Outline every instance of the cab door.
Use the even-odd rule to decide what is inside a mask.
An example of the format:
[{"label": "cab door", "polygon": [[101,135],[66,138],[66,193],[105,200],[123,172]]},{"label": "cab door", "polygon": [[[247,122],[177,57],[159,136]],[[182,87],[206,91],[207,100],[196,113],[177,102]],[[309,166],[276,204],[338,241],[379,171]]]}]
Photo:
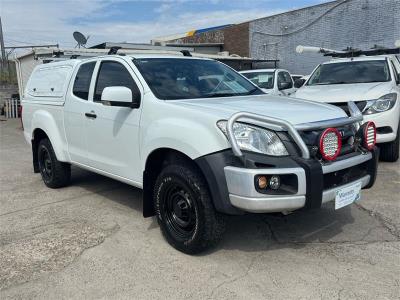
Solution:
[{"label": "cab door", "polygon": [[88,165],[96,169],[127,179],[131,181],[140,182],[142,177],[140,165],[139,148],[139,128],[142,103],[138,108],[131,108],[128,103],[105,102],[101,100],[102,91],[107,87],[118,86],[123,86],[131,89],[132,94],[142,98],[143,92],[143,88],[129,64],[122,59],[116,58],[108,58],[99,61],[96,70],[96,79],[94,84],[92,101],[89,101],[86,113],[87,127],[86,131],[87,143]]},{"label": "cab door", "polygon": [[64,125],[66,138],[68,145],[68,150],[71,161],[86,165],[87,161],[86,119],[85,114],[89,107],[89,93],[93,75],[96,64],[96,61],[93,61],[81,64],[73,78],[73,82],[72,87],[69,88],[66,101],[64,107]]}]

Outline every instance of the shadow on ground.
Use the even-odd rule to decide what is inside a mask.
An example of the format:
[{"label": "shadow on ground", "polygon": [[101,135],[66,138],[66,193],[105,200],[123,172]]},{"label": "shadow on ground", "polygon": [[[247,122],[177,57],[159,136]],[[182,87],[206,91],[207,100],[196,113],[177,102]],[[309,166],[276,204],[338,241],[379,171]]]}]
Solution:
[{"label": "shadow on ground", "polygon": [[[319,209],[308,211],[299,211],[286,216],[281,214],[249,214],[241,216],[227,216],[227,229],[223,240],[212,252],[226,249],[248,251],[263,251],[280,247],[287,247],[300,248],[309,243],[362,242],[372,227],[364,224],[354,224],[355,220],[352,214],[366,214],[353,205],[335,211],[333,205],[328,204]],[[129,185],[74,167],[71,185],[81,187],[92,193],[97,193],[136,212],[142,213],[142,191]],[[148,230],[158,227],[157,222],[154,217]],[[369,222],[364,217],[357,222]]]}]

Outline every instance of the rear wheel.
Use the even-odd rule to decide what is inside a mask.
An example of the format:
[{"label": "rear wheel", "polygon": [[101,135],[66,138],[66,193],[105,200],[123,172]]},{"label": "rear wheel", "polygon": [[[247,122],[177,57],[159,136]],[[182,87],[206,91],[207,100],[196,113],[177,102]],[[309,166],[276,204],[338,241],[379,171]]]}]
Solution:
[{"label": "rear wheel", "polygon": [[391,162],[395,162],[399,159],[400,143],[400,124],[399,124],[397,132],[397,136],[395,140],[391,142],[378,145],[380,149],[380,158],[382,161]]},{"label": "rear wheel", "polygon": [[162,233],[169,243],[175,248],[185,253],[192,254],[198,253],[207,249],[213,246],[221,239],[225,226],[223,216],[216,212],[213,206],[208,190],[207,186],[203,178],[196,169],[189,165],[183,164],[172,164],[165,167],[159,175],[155,185],[154,199],[157,217]]},{"label": "rear wheel", "polygon": [[43,180],[46,185],[51,188],[57,188],[62,187],[68,185],[70,180],[71,170],[69,164],[58,161],[55,154],[52,146],[49,139],[45,138],[39,142],[38,151],[38,157],[39,169]]}]

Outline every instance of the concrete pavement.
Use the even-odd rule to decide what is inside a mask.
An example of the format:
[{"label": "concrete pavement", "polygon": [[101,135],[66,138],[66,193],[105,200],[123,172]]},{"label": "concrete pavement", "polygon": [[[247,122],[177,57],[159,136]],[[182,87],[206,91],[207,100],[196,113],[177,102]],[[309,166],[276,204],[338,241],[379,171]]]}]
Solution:
[{"label": "concrete pavement", "polygon": [[164,240],[154,219],[143,219],[141,210],[142,194],[140,190],[107,178],[74,168],[71,186],[53,191],[45,187],[39,175],[32,172],[30,147],[25,143],[18,121],[0,122],[0,299],[36,298],[40,299],[93,298],[180,299],[188,298],[202,299],[400,299],[400,163],[380,163],[378,182],[372,189],[363,191],[361,202],[336,211],[331,203],[317,211],[297,213],[288,216],[274,215],[251,215],[229,218],[226,235],[217,248],[200,256],[188,256],[175,250]]}]

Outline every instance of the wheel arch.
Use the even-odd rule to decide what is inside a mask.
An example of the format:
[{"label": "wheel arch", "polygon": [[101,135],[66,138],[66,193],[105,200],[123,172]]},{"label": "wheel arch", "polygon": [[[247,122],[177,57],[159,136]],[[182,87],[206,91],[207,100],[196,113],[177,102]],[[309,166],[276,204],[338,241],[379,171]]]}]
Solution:
[{"label": "wheel arch", "polygon": [[188,155],[182,152],[175,149],[169,148],[159,148],[153,150],[147,157],[143,174],[143,217],[150,217],[155,215],[155,211],[153,203],[153,199],[154,185],[157,178],[165,165],[177,162],[181,162],[188,163],[199,171],[201,175],[205,178],[203,173],[201,169],[198,165],[195,160],[191,159]]},{"label": "wheel arch", "polygon": [[58,118],[57,115],[60,111],[51,111],[39,110],[33,113],[31,124],[32,132],[31,138],[32,140],[32,148],[34,143],[39,143],[40,139],[36,139],[45,136],[49,139],[55,153],[57,160],[64,162],[69,162],[69,159],[65,137],[63,135],[64,132],[62,118]]},{"label": "wheel arch", "polygon": [[31,144],[32,148],[33,164],[33,168],[35,173],[39,173],[39,167],[38,154],[38,150],[39,144],[41,140],[47,138],[51,141],[45,131],[40,128],[35,128],[32,133],[32,139]]}]

